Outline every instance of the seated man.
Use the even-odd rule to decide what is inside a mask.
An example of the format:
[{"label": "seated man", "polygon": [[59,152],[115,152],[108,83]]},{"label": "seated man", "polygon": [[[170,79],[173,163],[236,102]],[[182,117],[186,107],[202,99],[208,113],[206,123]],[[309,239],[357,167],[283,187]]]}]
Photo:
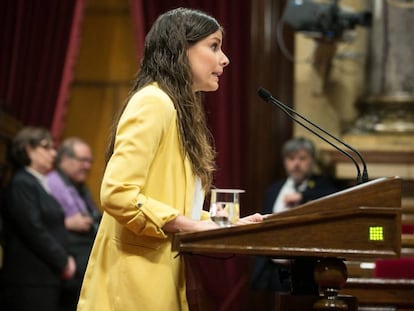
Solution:
[{"label": "seated man", "polygon": [[75,258],[77,269],[75,277],[65,284],[64,292],[62,293],[61,310],[76,310],[77,302],[89,256],[97,230],[101,215],[100,211],[96,207],[91,197],[91,195],[85,183],[92,164],[92,151],[88,144],[79,138],[68,138],[61,145],[58,150],[56,160],[56,169],[49,174],[47,180],[51,193],[61,205],[65,213],[65,226],[69,233],[69,251]]},{"label": "seated man", "polygon": [[[266,214],[279,213],[290,209],[307,202],[335,192],[339,190],[333,181],[326,176],[318,175],[314,174],[315,156],[315,148],[313,143],[309,140],[305,138],[295,138],[286,142],[282,149],[286,178],[275,182],[266,191],[264,197],[262,214]],[[282,292],[290,292],[292,287],[292,283],[294,283],[294,289],[302,293],[311,293],[316,291],[315,284],[308,284],[301,281],[309,277],[313,280],[313,260],[302,259],[293,261],[287,260],[272,259],[268,257],[257,257],[255,261],[252,284],[254,288]],[[303,274],[310,274],[306,276]]]}]

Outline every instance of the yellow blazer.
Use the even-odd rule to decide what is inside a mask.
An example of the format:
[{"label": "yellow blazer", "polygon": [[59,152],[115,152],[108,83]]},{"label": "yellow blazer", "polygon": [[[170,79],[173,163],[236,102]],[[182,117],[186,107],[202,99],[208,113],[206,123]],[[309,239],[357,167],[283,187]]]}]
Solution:
[{"label": "yellow blazer", "polygon": [[195,187],[195,178],[188,158],[184,157],[178,135],[176,110],[170,98],[155,83],[137,92],[131,99],[118,124],[114,152],[106,168],[101,187],[101,202],[104,213],[89,261],[78,305],[78,311],[122,311],[184,311],[188,310],[185,292],[185,280],[183,259],[171,250],[172,235],[162,230],[164,224],[179,215],[191,216]]}]

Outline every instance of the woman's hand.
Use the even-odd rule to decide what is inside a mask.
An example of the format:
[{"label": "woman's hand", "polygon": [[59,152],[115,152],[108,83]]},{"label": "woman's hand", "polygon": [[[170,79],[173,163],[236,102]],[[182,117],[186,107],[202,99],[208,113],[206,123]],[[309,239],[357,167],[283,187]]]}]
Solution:
[{"label": "woman's hand", "polygon": [[180,215],[168,222],[163,226],[163,230],[170,232],[189,232],[202,231],[219,228],[219,226],[211,220],[193,220],[187,217]]},{"label": "woman's hand", "polygon": [[294,207],[300,204],[302,200],[302,194],[298,192],[297,192],[290,194],[286,194],[283,201],[287,207]]},{"label": "woman's hand", "polygon": [[258,213],[256,213],[239,219],[236,224],[237,225],[242,225],[246,224],[259,223],[263,221],[264,217],[264,216]]},{"label": "woman's hand", "polygon": [[210,219],[207,220],[204,220],[198,221],[196,227],[194,231],[202,231],[207,230],[220,228],[221,227]]},{"label": "woman's hand", "polygon": [[[221,228],[221,227],[210,219],[206,220],[193,220],[184,216],[179,215],[175,218],[163,226],[163,230],[170,232],[191,232],[202,231]],[[236,225],[242,225],[263,222],[264,216],[258,213],[256,213],[239,219]]]},{"label": "woman's hand", "polygon": [[76,271],[76,264],[74,258],[75,257],[69,256],[68,259],[67,263],[65,268],[61,274],[61,278],[64,280],[66,280],[71,279],[74,275]]},{"label": "woman's hand", "polygon": [[93,224],[93,220],[91,217],[85,216],[80,213],[77,213],[72,216],[68,217],[65,218],[65,225],[66,229],[77,232],[89,232]]}]

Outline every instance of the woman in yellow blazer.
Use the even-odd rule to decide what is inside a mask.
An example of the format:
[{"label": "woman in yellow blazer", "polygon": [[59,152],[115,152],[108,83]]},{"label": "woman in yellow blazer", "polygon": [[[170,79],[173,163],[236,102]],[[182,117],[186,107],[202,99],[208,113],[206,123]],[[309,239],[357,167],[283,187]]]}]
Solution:
[{"label": "woman in yellow blazer", "polygon": [[[184,265],[181,257],[171,250],[171,243],[174,232],[183,231],[197,231],[218,228],[202,210],[204,193],[210,189],[214,167],[214,151],[210,141],[199,92],[218,90],[219,77],[230,61],[221,49],[223,33],[221,27],[215,19],[199,11],[180,8],[165,13],[159,17],[147,35],[141,68],[130,97],[115,125],[109,150],[108,161],[101,188],[101,201],[104,213],[89,261],[78,305],[78,311],[108,310],[115,311],[188,311],[185,289]],[[261,221],[262,217],[257,214],[243,218],[244,223]]]}]

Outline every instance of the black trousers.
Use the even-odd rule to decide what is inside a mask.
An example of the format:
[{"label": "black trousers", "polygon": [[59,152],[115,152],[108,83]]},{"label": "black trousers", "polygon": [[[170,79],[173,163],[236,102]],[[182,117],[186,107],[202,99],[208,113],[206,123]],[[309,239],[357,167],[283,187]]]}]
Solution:
[{"label": "black trousers", "polygon": [[58,311],[59,306],[60,286],[19,285],[8,285],[3,287],[2,294],[2,306],[1,310],[14,311]]}]

